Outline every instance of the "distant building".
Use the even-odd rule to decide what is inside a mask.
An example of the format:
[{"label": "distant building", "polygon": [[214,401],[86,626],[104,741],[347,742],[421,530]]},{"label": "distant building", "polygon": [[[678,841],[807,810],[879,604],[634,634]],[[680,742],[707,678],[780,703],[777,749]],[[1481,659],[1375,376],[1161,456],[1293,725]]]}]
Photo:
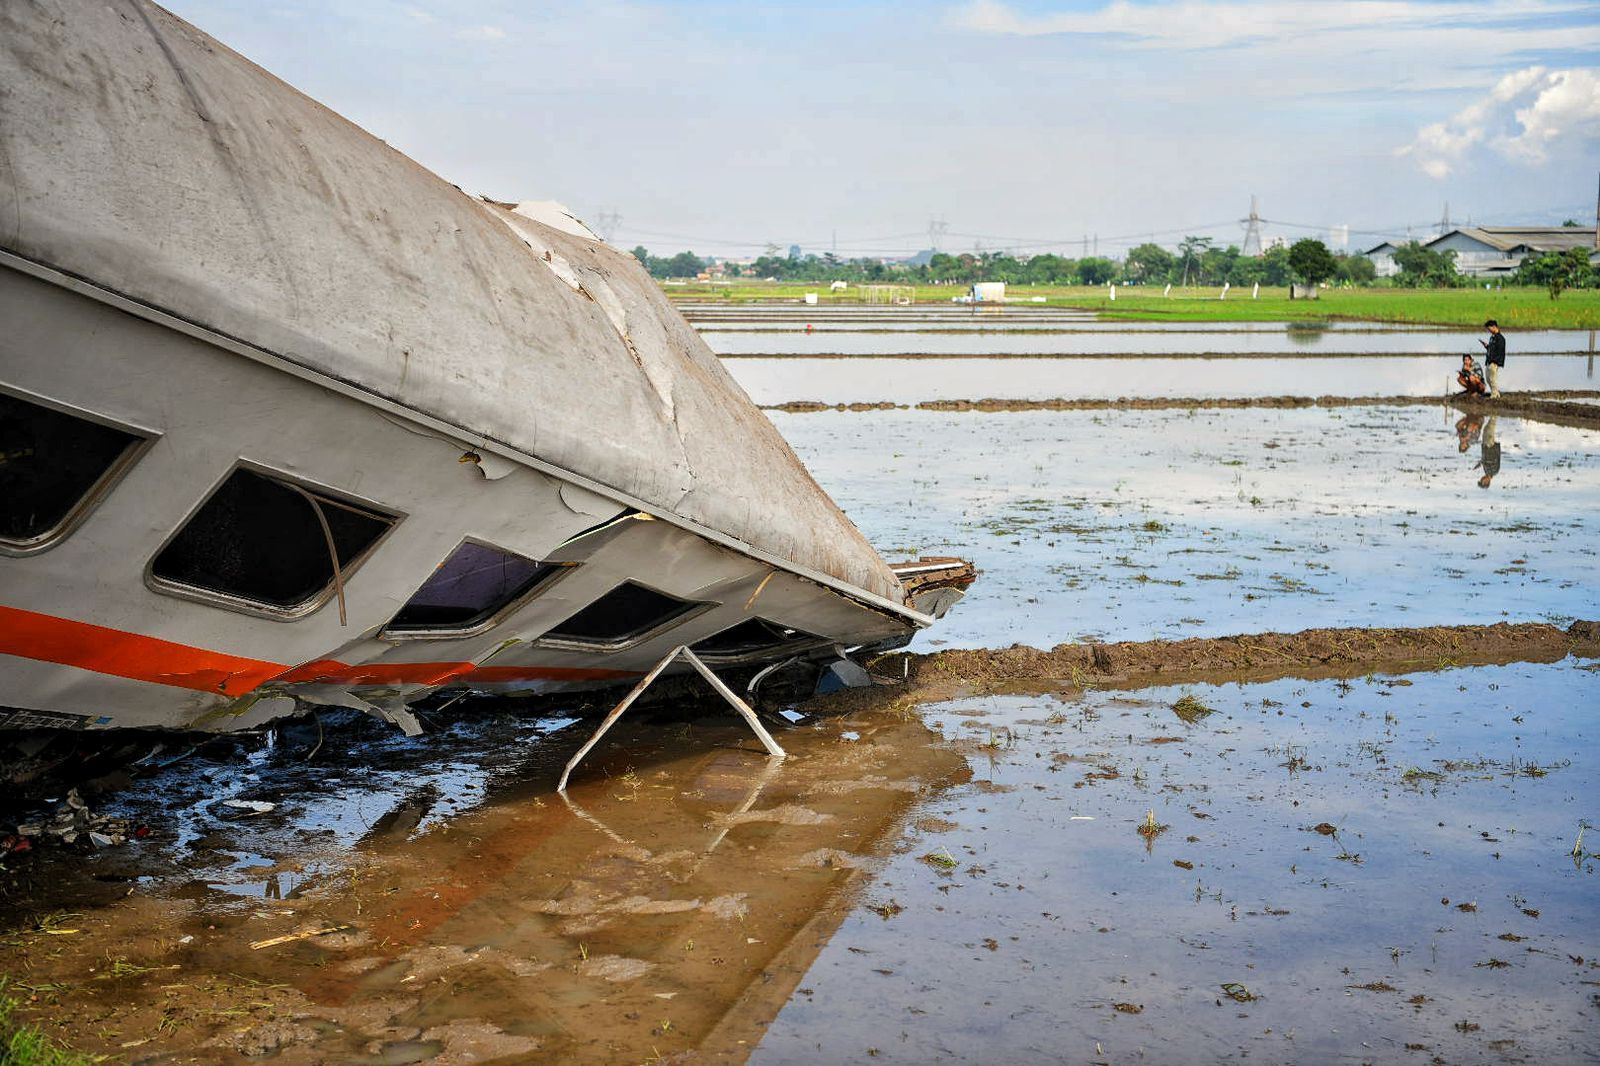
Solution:
[{"label": "distant building", "polygon": [[1387,241],[1362,253],[1373,262],[1377,277],[1391,277],[1399,273],[1399,268],[1394,259],[1394,255],[1405,242],[1395,242]]},{"label": "distant building", "polygon": [[[1595,227],[1548,226],[1544,227],[1514,227],[1483,226],[1453,228],[1441,235],[1422,242],[1424,247],[1435,252],[1454,251],[1457,272],[1467,276],[1497,278],[1513,274],[1528,257],[1577,248],[1590,250],[1592,262],[1600,251],[1597,245]],[[1405,242],[1383,242],[1364,253],[1373,263],[1379,277],[1392,276],[1399,272],[1392,256]]]},{"label": "distant building", "polygon": [[1428,243],[1428,248],[1435,251],[1455,250],[1457,271],[1465,275],[1497,277],[1514,273],[1526,258],[1550,252],[1564,252],[1575,247],[1593,251],[1596,246],[1596,227],[1563,227],[1467,227],[1454,229]]},{"label": "distant building", "polygon": [[788,258],[792,260],[797,260],[801,258],[802,254],[801,246],[797,244],[791,244],[788,251]]}]

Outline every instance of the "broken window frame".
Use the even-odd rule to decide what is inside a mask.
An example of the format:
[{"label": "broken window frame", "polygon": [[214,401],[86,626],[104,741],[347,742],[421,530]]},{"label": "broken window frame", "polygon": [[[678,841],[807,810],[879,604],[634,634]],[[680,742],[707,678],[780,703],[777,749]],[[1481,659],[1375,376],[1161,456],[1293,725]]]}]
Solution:
[{"label": "broken window frame", "polygon": [[130,435],[134,438],[89,487],[55,525],[40,534],[24,539],[0,537],[0,556],[26,557],[47,551],[65,540],[80,527],[90,514],[141,459],[162,435],[158,432],[105,416],[78,406],[53,400],[15,387],[0,386],[0,392],[17,400]]},{"label": "broken window frame", "polygon": [[[829,639],[761,616],[749,616],[704,637],[689,647],[704,662],[728,665],[745,663],[785,654],[797,654],[832,644]],[[751,622],[759,623],[772,628],[791,631],[796,635],[787,639],[780,639],[768,644],[751,647],[745,650],[716,651],[700,649],[699,645]]]},{"label": "broken window frame", "polygon": [[[691,600],[624,575],[623,578],[569,613],[533,642],[539,646],[554,649],[606,653],[629,649],[644,643],[703,614],[720,606],[717,602]],[[633,584],[661,596],[684,603],[683,609],[645,628],[608,641],[549,635],[557,629],[625,584]]]},{"label": "broken window frame", "polygon": [[[352,575],[375,553],[408,515],[366,499],[242,458],[210,485],[197,502],[174,526],[145,564],[143,575],[146,586],[157,593],[274,621],[293,622],[313,614],[333,599],[341,586],[347,589]],[[241,470],[275,481],[339,505],[353,508],[388,522],[387,528],[348,561],[339,564],[337,577],[333,577],[311,597],[297,604],[286,607],[164,578],[153,573],[156,562],[229,480]]]},{"label": "broken window frame", "polygon": [[501,624],[505,619],[545,593],[582,565],[576,562],[538,560],[476,537],[465,537],[449,551],[437,566],[443,566],[465,545],[470,543],[556,569],[538,578],[532,585],[482,619],[463,626],[440,625],[428,627],[393,628],[393,620],[427,584],[427,578],[415,589],[379,635],[379,639],[392,641],[462,639],[479,635]]}]

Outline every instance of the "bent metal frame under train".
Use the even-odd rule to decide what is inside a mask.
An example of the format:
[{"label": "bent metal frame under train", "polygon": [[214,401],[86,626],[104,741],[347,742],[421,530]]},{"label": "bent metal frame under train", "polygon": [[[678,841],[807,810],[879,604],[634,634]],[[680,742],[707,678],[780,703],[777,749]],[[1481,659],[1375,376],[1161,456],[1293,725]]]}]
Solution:
[{"label": "bent metal frame under train", "polygon": [[407,704],[438,689],[541,692],[630,682],[679,644],[713,666],[751,665],[842,648],[900,644],[958,597],[971,568],[930,561],[897,573],[875,554],[637,264],[551,205],[509,205],[469,197],[151,3],[71,0],[48,11],[26,1],[0,10],[0,204],[0,334],[0,726],[242,728],[311,704],[353,706],[410,726]]}]

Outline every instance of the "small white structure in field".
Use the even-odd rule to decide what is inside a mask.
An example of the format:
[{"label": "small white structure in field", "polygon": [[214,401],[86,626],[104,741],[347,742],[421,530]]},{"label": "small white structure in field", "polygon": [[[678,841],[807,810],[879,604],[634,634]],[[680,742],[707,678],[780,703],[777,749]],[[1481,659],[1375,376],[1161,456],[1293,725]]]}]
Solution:
[{"label": "small white structure in field", "polygon": [[830,292],[841,292],[848,290],[848,283],[842,280],[836,280],[830,283]]},{"label": "small white structure in field", "polygon": [[1253,287],[1252,295],[1252,299],[1257,299],[1259,296],[1260,283],[1256,282]]},{"label": "small white structure in field", "polygon": [[979,282],[973,284],[971,290],[971,300],[975,303],[1002,303],[1006,301],[1006,282]]},{"label": "small white structure in field", "polygon": [[1116,287],[1114,283],[1109,286],[1109,298],[1111,302],[1114,302],[1116,298]]},{"label": "small white structure in field", "polygon": [[818,294],[815,292],[808,292],[804,294],[804,304],[812,306],[817,305],[818,301]]},{"label": "small white structure in field", "polygon": [[1228,292],[1231,287],[1231,282],[1225,282],[1223,289],[1218,299],[1225,299]]},{"label": "small white structure in field", "polygon": [[1163,293],[1164,297],[1170,297],[1170,293],[1172,285],[1169,281],[1166,285]]}]

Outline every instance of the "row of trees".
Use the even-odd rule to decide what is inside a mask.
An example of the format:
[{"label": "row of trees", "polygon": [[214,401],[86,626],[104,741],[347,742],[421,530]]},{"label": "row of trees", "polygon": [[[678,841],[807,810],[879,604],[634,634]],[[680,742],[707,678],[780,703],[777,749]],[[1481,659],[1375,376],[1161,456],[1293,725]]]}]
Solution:
[{"label": "row of trees", "polygon": [[[1256,284],[1281,287],[1296,282],[1368,286],[1377,278],[1374,264],[1364,255],[1333,254],[1320,240],[1303,239],[1290,246],[1275,245],[1259,257],[1244,257],[1237,246],[1216,247],[1210,237],[1190,236],[1180,242],[1175,252],[1149,242],[1131,249],[1122,261],[1093,256],[1075,259],[1047,253],[1020,259],[1004,252],[935,253],[924,264],[888,264],[876,259],[841,259],[831,253],[793,257],[766,255],[743,267],[727,264],[728,276],[824,283],[833,281],[968,284],[985,280],[1017,284],[1098,286],[1110,283],[1146,285],[1249,286]],[[1554,298],[1567,288],[1600,288],[1600,272],[1590,266],[1586,249],[1527,258],[1514,278],[1514,283],[1547,287]],[[1434,251],[1414,241],[1395,250],[1395,286],[1409,288],[1452,288],[1471,283],[1457,271],[1454,251]],[[631,252],[657,278],[692,278],[711,263],[689,251],[659,258],[641,246]]]},{"label": "row of trees", "polygon": [[[798,257],[762,256],[746,267],[727,264],[728,275],[822,283],[834,281],[968,284],[983,281],[1046,285],[1164,284],[1215,286],[1286,285],[1293,281],[1369,284],[1375,276],[1371,262],[1363,256],[1333,255],[1320,241],[1304,240],[1289,248],[1276,245],[1259,258],[1243,256],[1237,246],[1214,247],[1209,237],[1188,237],[1175,253],[1149,242],[1132,249],[1122,262],[1095,256],[1074,259],[1047,253],[1020,259],[1004,252],[935,253],[924,264],[887,264],[875,259],[842,260],[831,253]],[[689,251],[667,258],[654,256],[641,246],[632,252],[656,277],[692,277],[707,264]]]}]

